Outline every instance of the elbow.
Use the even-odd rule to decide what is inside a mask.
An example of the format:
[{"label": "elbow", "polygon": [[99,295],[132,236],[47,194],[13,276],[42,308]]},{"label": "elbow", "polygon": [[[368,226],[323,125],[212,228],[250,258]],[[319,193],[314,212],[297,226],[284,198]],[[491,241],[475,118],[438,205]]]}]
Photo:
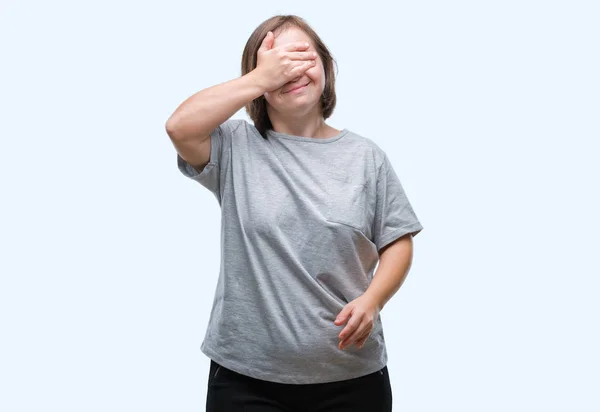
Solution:
[{"label": "elbow", "polygon": [[170,117],[165,124],[165,130],[168,135],[172,140],[176,140],[177,139],[179,134],[178,130],[177,121],[174,117]]}]

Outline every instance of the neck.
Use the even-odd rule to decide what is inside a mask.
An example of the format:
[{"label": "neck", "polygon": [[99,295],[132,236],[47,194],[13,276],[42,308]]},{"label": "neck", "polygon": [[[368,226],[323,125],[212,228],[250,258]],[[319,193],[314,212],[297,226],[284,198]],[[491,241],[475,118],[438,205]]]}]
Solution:
[{"label": "neck", "polygon": [[308,113],[292,114],[276,112],[268,110],[269,117],[274,131],[290,135],[319,138],[326,137],[331,133],[330,128],[325,122],[319,110],[313,110]]}]

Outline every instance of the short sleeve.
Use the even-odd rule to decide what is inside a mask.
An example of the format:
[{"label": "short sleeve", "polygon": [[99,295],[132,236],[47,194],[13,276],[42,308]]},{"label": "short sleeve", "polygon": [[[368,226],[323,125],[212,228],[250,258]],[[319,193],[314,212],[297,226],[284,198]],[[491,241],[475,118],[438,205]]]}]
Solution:
[{"label": "short sleeve", "polygon": [[226,177],[231,151],[231,144],[233,137],[235,131],[243,121],[238,119],[229,119],[215,128],[210,134],[211,143],[210,158],[208,164],[199,172],[177,153],[177,164],[178,168],[183,175],[198,182],[212,192],[221,205],[222,187]]},{"label": "short sleeve", "polygon": [[406,234],[411,233],[414,238],[423,228],[416,215],[409,201],[401,183],[392,166],[387,156],[384,153],[384,160],[378,171],[376,187],[376,206],[372,229],[373,241],[379,251],[384,247]]}]

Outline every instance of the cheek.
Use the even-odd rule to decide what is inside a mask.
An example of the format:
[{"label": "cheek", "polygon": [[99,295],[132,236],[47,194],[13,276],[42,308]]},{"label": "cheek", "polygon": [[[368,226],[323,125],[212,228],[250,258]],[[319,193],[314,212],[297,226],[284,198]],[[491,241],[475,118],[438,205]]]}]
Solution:
[{"label": "cheek", "polygon": [[275,94],[274,93],[276,92],[268,92],[263,95],[268,104],[272,104],[272,102],[274,98]]},{"label": "cheek", "polygon": [[282,92],[283,88],[268,92],[263,95],[268,104],[277,106],[275,105],[284,98],[281,96],[281,90]]},{"label": "cheek", "polygon": [[314,82],[322,86],[324,86],[325,78],[323,68],[319,66],[316,66],[306,71],[306,75]]}]

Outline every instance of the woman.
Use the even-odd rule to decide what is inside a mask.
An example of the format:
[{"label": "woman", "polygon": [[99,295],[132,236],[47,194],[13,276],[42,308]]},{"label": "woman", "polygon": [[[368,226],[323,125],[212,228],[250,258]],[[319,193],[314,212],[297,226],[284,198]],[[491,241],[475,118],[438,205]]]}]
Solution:
[{"label": "woman", "polygon": [[[251,35],[243,52],[241,77],[200,91],[181,104],[167,121],[166,129],[176,149],[179,171],[212,191],[221,207],[221,267],[208,328],[200,349],[211,359],[206,411],[328,411],[391,411],[392,397],[380,311],[399,287],[410,267],[412,256],[412,237],[423,230],[385,153],[374,142],[347,129],[339,130],[325,123],[336,106],[334,60],[325,45],[304,20],[296,16],[276,16],[263,22]],[[244,106],[254,124],[230,117]]]}]

